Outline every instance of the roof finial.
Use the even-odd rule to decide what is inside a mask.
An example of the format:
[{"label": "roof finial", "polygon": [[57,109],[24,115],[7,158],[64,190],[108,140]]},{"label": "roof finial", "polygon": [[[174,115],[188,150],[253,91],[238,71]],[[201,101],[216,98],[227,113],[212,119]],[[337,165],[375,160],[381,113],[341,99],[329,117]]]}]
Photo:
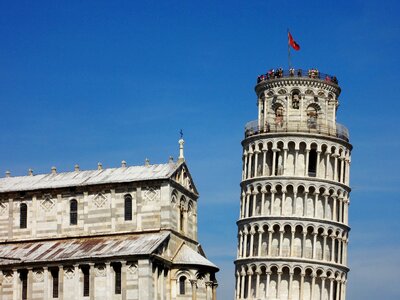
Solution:
[{"label": "roof finial", "polygon": [[11,177],[11,173],[8,169],[5,173],[5,177],[7,178]]},{"label": "roof finial", "polygon": [[147,157],[145,160],[145,166],[149,166],[150,165],[150,161]]},{"label": "roof finial", "polygon": [[30,168],[28,170],[28,176],[33,176],[33,170],[34,169]]},{"label": "roof finial", "polygon": [[125,160],[122,160],[121,165],[122,168],[126,168],[127,164]]},{"label": "roof finial", "polygon": [[174,160],[173,156],[169,156],[169,163],[173,163],[174,161]]},{"label": "roof finial", "polygon": [[75,164],[74,168],[75,172],[79,172],[80,170],[80,168],[78,164]]},{"label": "roof finial", "polygon": [[53,174],[57,174],[57,170],[55,166],[54,165],[51,169],[51,173]]},{"label": "roof finial", "polygon": [[185,161],[184,156],[184,145],[183,132],[181,128],[180,132],[179,149],[179,153],[178,162],[183,162]]},{"label": "roof finial", "polygon": [[103,168],[102,164],[103,163],[99,162],[98,163],[97,169],[100,170],[104,169]]}]

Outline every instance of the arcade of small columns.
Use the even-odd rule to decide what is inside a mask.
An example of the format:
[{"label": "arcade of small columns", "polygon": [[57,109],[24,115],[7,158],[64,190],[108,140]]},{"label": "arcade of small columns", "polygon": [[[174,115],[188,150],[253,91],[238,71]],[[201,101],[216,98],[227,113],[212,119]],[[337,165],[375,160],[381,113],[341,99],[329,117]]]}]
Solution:
[{"label": "arcade of small columns", "polygon": [[348,198],[349,192],[343,188],[339,188],[335,186],[326,187],[322,185],[318,190],[316,185],[321,183],[310,182],[306,185],[307,181],[292,180],[296,183],[281,184],[272,179],[267,182],[258,182],[242,186],[246,190],[242,192],[240,214],[240,219],[255,217],[270,216],[290,216],[311,218],[315,218],[344,224],[348,225],[348,210],[350,201]]},{"label": "arcade of small columns", "polygon": [[[91,263],[59,265],[40,267],[31,267],[15,268],[4,270],[0,273],[0,300],[8,296],[14,299],[21,299],[24,292],[30,300],[34,294],[42,299],[51,299],[55,298],[68,299],[115,299],[113,298],[125,299],[127,291],[133,289],[132,280],[137,281],[139,277],[138,266],[144,264],[140,260],[135,262],[127,261],[96,263]],[[153,282],[148,282],[143,288],[147,294],[149,286],[153,285],[154,299],[192,299],[216,300],[216,289],[218,285],[215,281],[209,280],[211,276],[207,273],[202,276],[190,276],[188,269],[178,271],[174,277],[171,276],[172,271],[163,265],[153,262],[151,268]],[[179,278],[185,275],[186,292],[181,295],[179,289]],[[118,293],[116,291],[116,279],[118,271],[120,280]],[[88,283],[86,296],[84,296],[84,288],[85,275]],[[99,290],[98,285],[105,287],[105,294]],[[101,276],[106,280],[97,283]],[[58,282],[54,285],[55,275]],[[140,285],[135,288],[141,289]],[[42,282],[41,286],[36,285]]]},{"label": "arcade of small columns", "polygon": [[349,186],[350,166],[351,161],[350,154],[350,150],[344,146],[333,142],[329,143],[322,141],[315,141],[315,139],[305,138],[301,141],[288,137],[285,139],[272,139],[254,141],[244,147],[243,162],[242,180],[263,176],[289,176],[314,177],[328,180],[332,180]]},{"label": "arcade of small columns", "polygon": [[[0,291],[0,298],[12,294],[12,299],[21,299],[24,293],[28,295],[28,299],[32,299],[32,295],[42,295],[43,299],[58,298],[64,296],[64,298],[80,299],[84,298],[85,283],[87,277],[87,295],[91,299],[95,299],[95,296],[110,299],[116,294],[120,294],[125,293],[123,288],[126,284],[127,273],[137,272],[138,262],[118,261],[113,262],[95,263],[81,263],[61,265],[52,265],[40,267],[32,267],[14,268],[2,271],[2,285]],[[106,286],[106,295],[96,295],[97,280],[104,276],[105,281],[100,284]],[[118,272],[120,280],[119,292],[116,292],[116,278]],[[55,276],[58,283],[55,284]],[[43,283],[39,287],[37,283]],[[27,291],[23,292],[24,288]]]},{"label": "arcade of small columns", "polygon": [[[175,274],[172,287],[172,299],[188,299],[195,300],[199,299],[210,300],[216,300],[217,294],[216,290],[218,286],[215,280],[210,280],[212,279],[209,273],[205,273],[197,272],[193,268],[192,270],[184,269],[180,270]],[[184,292],[183,294],[180,286],[181,282],[184,286]],[[156,300],[159,298],[154,298]]]},{"label": "arcade of small columns", "polygon": [[322,261],[327,263],[345,265],[347,264],[348,229],[344,229],[333,226],[315,222],[295,221],[295,225],[285,224],[280,224],[277,222],[271,222],[260,221],[249,224],[239,225],[239,242],[237,255],[239,259],[254,258],[280,258],[309,259]]},{"label": "arcade of small columns", "polygon": [[237,265],[236,272],[236,299],[266,299],[273,300],[277,299],[282,300],[341,300],[345,299],[347,279],[345,270],[320,265],[316,267],[301,263],[297,263],[294,265],[283,263],[273,263],[269,265],[262,263],[250,263],[246,264]]}]

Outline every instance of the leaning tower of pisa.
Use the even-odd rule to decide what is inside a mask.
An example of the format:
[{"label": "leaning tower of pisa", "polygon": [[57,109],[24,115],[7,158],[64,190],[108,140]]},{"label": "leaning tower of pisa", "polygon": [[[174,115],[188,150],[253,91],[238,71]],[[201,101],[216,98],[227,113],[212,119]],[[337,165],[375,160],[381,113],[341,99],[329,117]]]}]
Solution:
[{"label": "leaning tower of pisa", "polygon": [[241,185],[241,203],[238,224],[238,248],[236,262],[236,299],[342,300],[346,297],[347,268],[348,224],[350,158],[351,146],[347,129],[336,121],[336,113],[339,103],[340,88],[336,77],[321,73],[317,70],[298,70],[292,69],[285,71],[280,69],[258,77],[255,89],[257,97],[258,119],[247,124],[243,142],[243,169]]}]

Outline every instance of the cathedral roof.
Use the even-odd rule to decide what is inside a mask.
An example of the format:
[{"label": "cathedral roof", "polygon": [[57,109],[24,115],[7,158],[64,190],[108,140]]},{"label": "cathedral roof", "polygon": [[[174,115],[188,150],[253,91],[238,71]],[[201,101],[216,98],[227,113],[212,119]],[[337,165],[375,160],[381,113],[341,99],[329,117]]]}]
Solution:
[{"label": "cathedral roof", "polygon": [[177,253],[173,259],[173,263],[179,265],[195,265],[211,267],[217,269],[219,268],[211,262],[206,258],[191,248],[187,245],[183,243],[179,249]]},{"label": "cathedral roof", "polygon": [[115,168],[109,168],[97,170],[79,171],[56,173],[11,177],[0,178],[0,193],[6,192],[61,188],[70,187],[126,182],[161,179],[169,179],[181,164],[177,163],[168,163],[166,164],[159,164],[140,166],[135,166]]},{"label": "cathedral roof", "polygon": [[0,265],[4,265],[37,262],[62,261],[72,261],[89,259],[141,255],[148,255],[154,252],[169,236],[169,232],[162,232],[158,233],[151,233],[131,235],[106,236],[102,237],[84,238],[77,238],[58,240],[36,241],[26,242],[20,243],[4,244],[0,247]]}]

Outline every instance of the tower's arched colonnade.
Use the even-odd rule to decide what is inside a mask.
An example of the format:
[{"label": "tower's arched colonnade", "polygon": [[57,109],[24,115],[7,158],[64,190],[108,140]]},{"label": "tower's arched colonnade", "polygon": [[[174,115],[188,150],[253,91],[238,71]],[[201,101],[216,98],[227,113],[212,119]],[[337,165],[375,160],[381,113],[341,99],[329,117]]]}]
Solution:
[{"label": "tower's arched colonnade", "polygon": [[258,99],[258,120],[250,122],[246,125],[243,146],[243,161],[240,209],[238,224],[238,241],[236,267],[236,299],[307,300],[344,300],[346,295],[347,273],[347,251],[349,238],[348,213],[350,201],[350,189],[349,184],[352,147],[349,143],[347,129],[336,122],[336,113],[340,91],[337,81],[331,81],[329,77],[298,77],[291,71],[288,76],[266,77],[255,86]]}]

